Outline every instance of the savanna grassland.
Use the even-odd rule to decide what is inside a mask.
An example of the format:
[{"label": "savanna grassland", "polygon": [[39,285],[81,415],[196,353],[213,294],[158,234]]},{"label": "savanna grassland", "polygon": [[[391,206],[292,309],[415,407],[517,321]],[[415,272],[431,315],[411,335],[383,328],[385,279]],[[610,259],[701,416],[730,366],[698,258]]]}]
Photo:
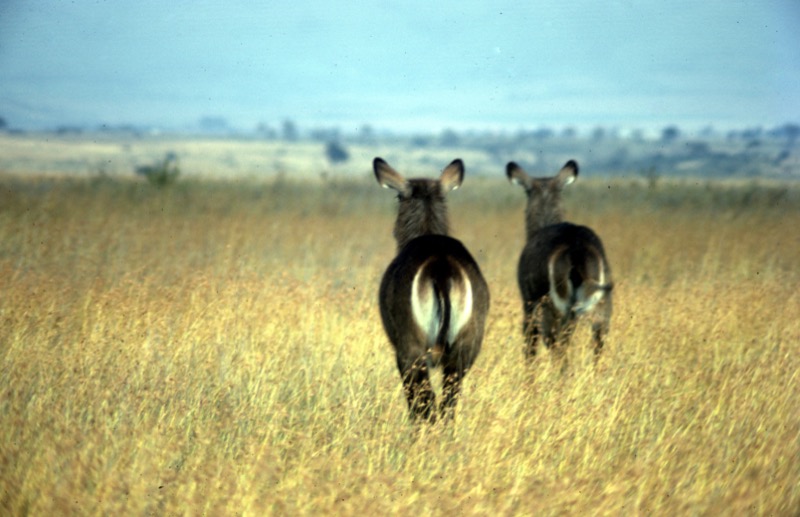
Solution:
[{"label": "savanna grassland", "polygon": [[491,288],[492,305],[482,354],[467,378],[454,423],[416,429],[409,423],[392,352],[380,324],[377,305],[378,280],[395,251],[391,234],[396,201],[367,174],[350,180],[214,181],[188,178],[161,190],[136,179],[0,176],[0,513],[7,515],[263,515],[565,515],[797,515],[800,509],[800,187],[794,184],[662,182],[651,188],[633,180],[580,180],[564,192],[569,219],[594,227],[604,240],[616,281],[611,334],[597,370],[592,366],[588,330],[581,326],[572,341],[569,374],[562,376],[543,353],[534,366],[522,363],[521,308],[515,280],[516,262],[523,243],[523,193],[503,177],[470,177],[469,164],[465,184],[449,196],[453,232],[473,251]]}]

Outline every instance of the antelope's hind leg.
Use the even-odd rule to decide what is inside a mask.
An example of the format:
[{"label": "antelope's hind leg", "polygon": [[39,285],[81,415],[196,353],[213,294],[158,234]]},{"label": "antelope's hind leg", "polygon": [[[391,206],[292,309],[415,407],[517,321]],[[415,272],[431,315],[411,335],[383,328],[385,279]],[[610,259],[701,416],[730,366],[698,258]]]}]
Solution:
[{"label": "antelope's hind leg", "polygon": [[459,395],[461,391],[461,385],[466,370],[462,370],[457,368],[451,368],[446,366],[443,370],[443,380],[442,399],[440,411],[444,420],[451,420],[455,413],[455,409]]},{"label": "antelope's hind leg", "polygon": [[592,333],[594,344],[594,361],[595,365],[598,363],[600,354],[604,346],[610,327],[610,322],[612,310],[612,299],[608,294],[598,305],[595,309],[592,319]]},{"label": "antelope's hind leg", "polygon": [[552,363],[558,366],[562,374],[566,372],[568,368],[568,362],[567,349],[570,339],[575,327],[575,320],[569,315],[565,316],[559,313],[553,304],[548,302],[541,305],[541,316],[543,340],[546,346],[550,350]]},{"label": "antelope's hind leg", "polygon": [[[442,361],[443,373],[443,378],[442,401],[440,411],[445,420],[450,420],[453,418],[458,398],[461,392],[462,383],[467,373],[476,359],[477,353],[480,346],[480,338],[474,338],[468,339],[461,339],[459,343],[452,345],[451,349],[445,356]],[[469,342],[469,346],[464,346],[464,342]]]},{"label": "antelope's hind leg", "polygon": [[536,354],[541,322],[541,309],[539,305],[532,302],[525,302],[523,307],[524,311],[523,324],[522,326],[524,343],[523,346],[523,351],[525,358],[529,361],[534,361]]},{"label": "antelope's hind leg", "polygon": [[403,361],[398,355],[398,368],[402,378],[404,390],[412,420],[420,419],[434,422],[436,417],[435,410],[435,395],[431,383],[426,356],[422,354],[412,361]]}]

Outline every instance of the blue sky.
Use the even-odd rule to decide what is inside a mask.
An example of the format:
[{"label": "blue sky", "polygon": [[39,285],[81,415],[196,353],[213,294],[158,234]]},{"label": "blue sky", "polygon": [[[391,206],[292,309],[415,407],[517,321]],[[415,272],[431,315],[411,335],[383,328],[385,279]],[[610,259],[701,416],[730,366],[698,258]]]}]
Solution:
[{"label": "blue sky", "polygon": [[0,4],[0,115],[13,127],[33,129],[63,124],[153,124],[171,128],[187,128],[205,116],[222,116],[238,129],[249,130],[261,122],[277,127],[287,117],[302,126],[338,126],[349,132],[364,124],[395,131],[434,131],[453,129],[617,126],[623,128],[657,128],[674,123],[690,129],[712,125],[720,129],[800,122],[800,1],[770,1],[516,2],[375,2],[343,3],[296,0],[284,2],[215,2],[3,0]]}]

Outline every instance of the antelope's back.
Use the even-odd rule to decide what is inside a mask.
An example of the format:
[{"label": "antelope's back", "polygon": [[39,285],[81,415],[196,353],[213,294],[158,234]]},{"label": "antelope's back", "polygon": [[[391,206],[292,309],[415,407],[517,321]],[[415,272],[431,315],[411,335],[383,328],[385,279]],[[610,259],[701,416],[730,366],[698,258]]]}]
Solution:
[{"label": "antelope's back", "polygon": [[[457,327],[468,324],[470,318],[480,327],[478,336],[482,338],[483,328],[490,301],[489,289],[477,263],[460,241],[450,237],[439,235],[424,235],[411,240],[394,259],[385,272],[381,283],[379,296],[381,315],[387,334],[396,345],[405,338],[411,338],[405,333],[414,332],[418,338],[424,339],[430,343],[438,332],[439,308],[434,298],[436,290],[447,291],[447,296],[451,296],[451,323]],[[452,340],[456,337],[451,333],[447,338]],[[415,322],[417,329],[412,328],[411,322]]]},{"label": "antelope's back", "polygon": [[542,228],[528,241],[521,254],[518,269],[518,280],[520,289],[525,300],[537,300],[548,293],[550,289],[548,271],[548,266],[551,254],[556,250],[564,250],[573,264],[582,263],[595,254],[595,249],[602,259],[604,270],[604,275],[610,283],[611,276],[603,245],[600,239],[589,227],[563,222]]}]

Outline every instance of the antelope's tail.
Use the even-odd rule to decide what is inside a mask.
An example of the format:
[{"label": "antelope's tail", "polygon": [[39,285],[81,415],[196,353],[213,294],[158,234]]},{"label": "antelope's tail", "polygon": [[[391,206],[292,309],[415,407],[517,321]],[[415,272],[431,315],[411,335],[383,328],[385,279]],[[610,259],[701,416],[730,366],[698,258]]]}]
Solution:
[{"label": "antelope's tail", "polygon": [[448,257],[431,258],[421,266],[414,278],[412,286],[412,310],[415,321],[427,341],[427,346],[434,358],[438,358],[454,343],[463,327],[468,323],[472,312],[472,288],[467,274],[457,262]]},{"label": "antelope's tail", "polygon": [[[437,309],[439,326],[435,342],[432,347],[434,356],[440,356],[443,352],[449,348],[450,343],[448,337],[450,326],[452,308],[449,293],[450,289],[450,285],[439,285],[439,282],[433,282],[433,288],[437,302]],[[445,280],[443,283],[448,284],[451,282]]]}]

